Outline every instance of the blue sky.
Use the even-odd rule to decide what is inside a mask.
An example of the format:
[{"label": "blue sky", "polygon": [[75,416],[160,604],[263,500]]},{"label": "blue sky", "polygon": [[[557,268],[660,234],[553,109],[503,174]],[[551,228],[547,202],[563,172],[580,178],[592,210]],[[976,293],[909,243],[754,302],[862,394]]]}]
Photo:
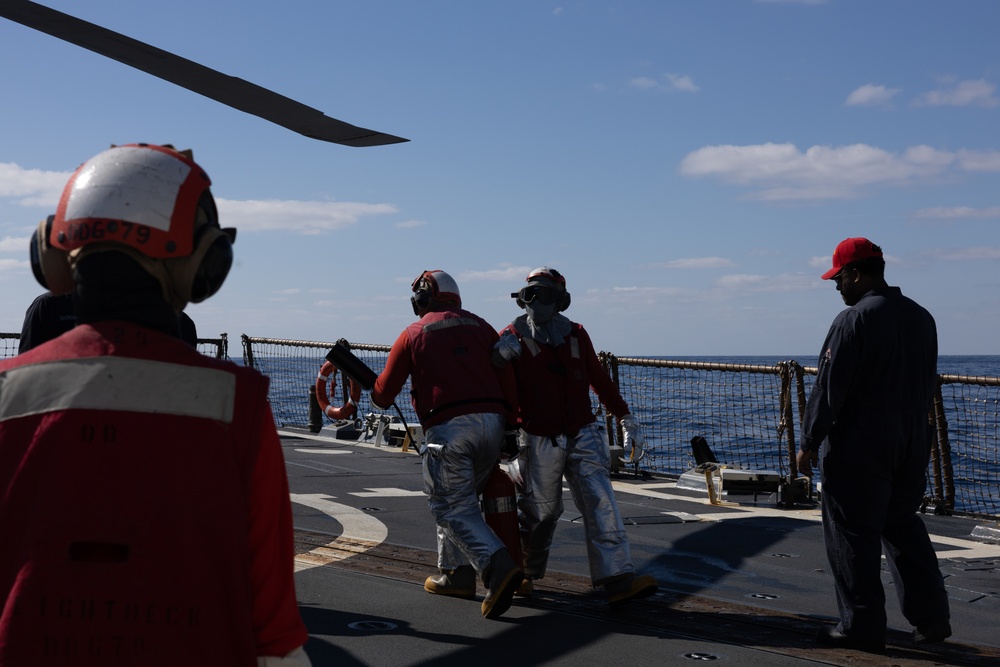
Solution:
[{"label": "blue sky", "polygon": [[43,0],[47,5],[274,90],[346,122],[408,138],[411,142],[367,149],[317,142],[15,23],[0,18],[0,331],[19,331],[25,308],[39,291],[26,258],[29,233],[54,207],[66,178],[81,162],[112,144],[147,142],[189,147],[211,177],[224,225],[237,227],[236,264],[219,295],[188,308],[201,333],[389,344],[412,318],[408,285],[422,269],[443,268],[458,279],[466,306],[500,328],[520,312],[509,297],[532,267],[550,265],[565,273],[573,299],[567,316],[586,325],[597,347],[621,355],[781,355],[811,362],[842,303],[831,282],[819,280],[839,240],[866,235],[885,249],[888,279],[936,315],[942,354],[1000,354],[1000,52],[996,37],[1000,7],[994,0],[657,0],[626,2],[452,1],[225,1]]}]

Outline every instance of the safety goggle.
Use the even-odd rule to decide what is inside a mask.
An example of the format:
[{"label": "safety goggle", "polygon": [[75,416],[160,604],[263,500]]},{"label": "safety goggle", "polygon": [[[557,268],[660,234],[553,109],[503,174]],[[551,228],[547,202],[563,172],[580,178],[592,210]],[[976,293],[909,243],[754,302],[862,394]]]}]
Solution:
[{"label": "safety goggle", "polygon": [[523,303],[528,304],[532,303],[537,299],[542,305],[549,305],[557,302],[559,298],[560,292],[557,288],[545,285],[530,285],[521,289],[518,293],[512,294],[512,297],[520,299]]}]

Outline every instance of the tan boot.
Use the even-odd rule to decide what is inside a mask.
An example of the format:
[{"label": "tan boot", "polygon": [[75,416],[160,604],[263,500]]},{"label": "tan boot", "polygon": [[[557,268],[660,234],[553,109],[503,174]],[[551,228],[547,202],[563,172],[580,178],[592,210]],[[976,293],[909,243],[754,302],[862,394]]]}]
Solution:
[{"label": "tan boot", "polygon": [[506,548],[498,551],[491,556],[490,563],[484,575],[484,579],[488,587],[488,592],[482,604],[482,615],[489,619],[497,618],[507,611],[510,607],[514,593],[520,585],[524,577],[523,572],[513,560]]},{"label": "tan boot", "polygon": [[517,597],[531,597],[533,593],[533,579],[525,578],[521,584],[516,590],[514,594]]},{"label": "tan boot", "polygon": [[473,599],[476,595],[476,573],[472,565],[464,565],[452,570],[447,570],[438,575],[430,576],[425,580],[424,588],[427,592],[438,595],[443,595],[468,599]]}]

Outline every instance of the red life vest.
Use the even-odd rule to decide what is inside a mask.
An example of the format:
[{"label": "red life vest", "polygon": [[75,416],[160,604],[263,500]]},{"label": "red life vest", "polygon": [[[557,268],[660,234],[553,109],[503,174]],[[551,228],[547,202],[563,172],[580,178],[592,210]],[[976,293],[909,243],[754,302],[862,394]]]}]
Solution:
[{"label": "red life vest", "polygon": [[486,321],[470,312],[457,308],[429,312],[406,328],[410,343],[412,364],[411,370],[412,404],[424,428],[435,425],[457,416],[476,413],[506,414],[506,404],[496,370],[491,363],[492,347],[499,335]]},{"label": "red life vest", "polygon": [[123,322],[79,326],[54,341],[0,364],[0,487],[5,493],[0,504],[0,664],[146,665],[188,663],[194,655],[201,664],[255,665],[257,656],[248,547],[253,474],[259,452],[259,411],[266,407],[267,379],[252,370],[207,358],[179,339]]},{"label": "red life vest", "polygon": [[507,326],[504,331],[514,333],[521,343],[521,355],[514,364],[517,381],[519,409],[519,425],[530,434],[552,436],[563,434],[574,436],[582,427],[595,421],[595,407],[592,403],[590,389],[593,388],[610,412],[617,415],[625,414],[628,409],[618,390],[598,360],[589,337],[581,325],[574,322],[562,345],[555,347],[521,335],[514,326]]}]

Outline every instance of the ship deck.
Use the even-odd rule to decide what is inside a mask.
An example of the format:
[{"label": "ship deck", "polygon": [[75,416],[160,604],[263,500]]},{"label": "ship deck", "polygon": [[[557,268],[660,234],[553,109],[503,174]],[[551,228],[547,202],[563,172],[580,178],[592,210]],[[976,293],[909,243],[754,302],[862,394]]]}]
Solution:
[{"label": "ship deck", "polygon": [[612,609],[591,586],[580,518],[566,490],[566,510],[557,529],[548,571],[530,598],[516,598],[510,610],[497,621],[481,617],[482,586],[476,602],[431,595],[422,590],[425,577],[436,572],[435,528],[422,487],[420,459],[414,451],[293,430],[280,430],[292,497],[296,542],[296,580],[301,611],[311,636],[306,648],[315,666],[534,665],[690,664],[708,661],[739,665],[1000,665],[1000,551],[996,523],[964,517],[923,515],[934,542],[951,601],[953,637],[944,644],[923,647],[909,642],[911,629],[899,611],[888,570],[882,568],[890,626],[886,656],[822,647],[812,640],[818,626],[836,621],[836,604],[824,548],[818,507],[804,504],[788,510],[769,503],[709,503],[707,492],[677,487],[676,479],[626,473],[614,474],[613,481],[637,569],[659,579],[657,595]]}]

